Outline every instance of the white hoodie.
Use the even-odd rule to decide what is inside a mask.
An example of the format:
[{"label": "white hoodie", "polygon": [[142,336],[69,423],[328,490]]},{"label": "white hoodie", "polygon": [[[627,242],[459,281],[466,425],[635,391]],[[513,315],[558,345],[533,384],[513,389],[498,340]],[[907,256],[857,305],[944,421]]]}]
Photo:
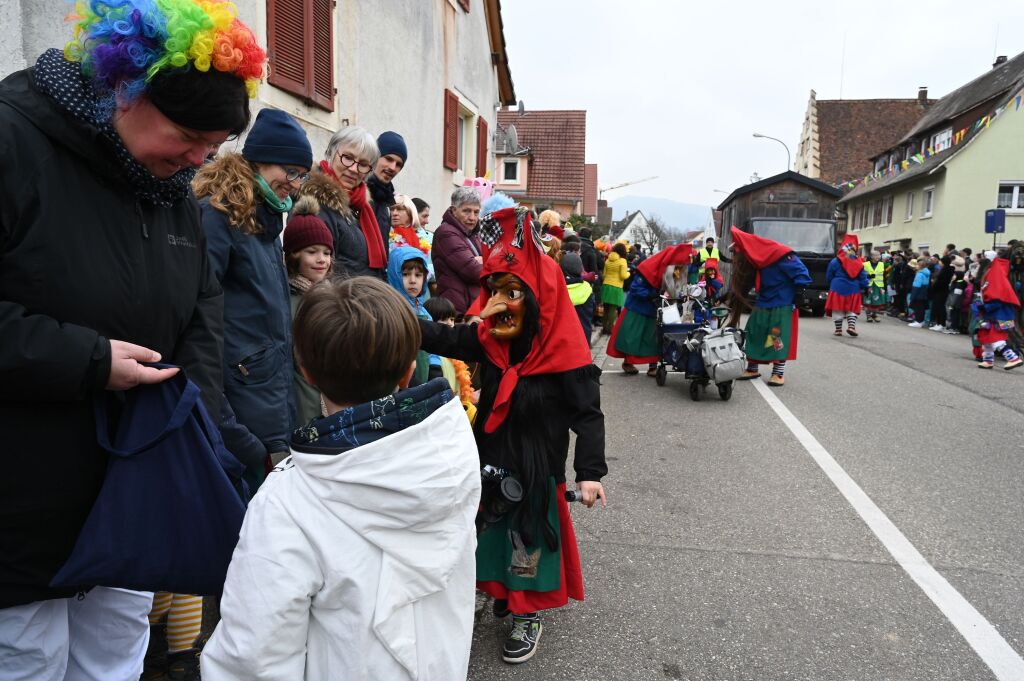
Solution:
[{"label": "white hoodie", "polygon": [[367,445],[334,455],[294,452],[268,478],[249,506],[227,576],[221,607],[222,620],[201,655],[203,681],[230,679],[389,681],[404,679],[451,681],[466,678],[473,626],[476,540],[474,522],[480,495],[479,458],[471,429],[458,399],[452,399],[422,422]]}]

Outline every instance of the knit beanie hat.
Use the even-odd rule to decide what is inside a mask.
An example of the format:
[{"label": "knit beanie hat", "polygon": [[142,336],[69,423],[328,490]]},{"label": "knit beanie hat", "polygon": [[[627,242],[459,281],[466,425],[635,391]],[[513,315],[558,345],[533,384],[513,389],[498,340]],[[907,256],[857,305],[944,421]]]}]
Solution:
[{"label": "knit beanie hat", "polygon": [[334,240],[331,232],[323,220],[317,216],[321,208],[315,198],[308,196],[304,196],[295,203],[292,215],[289,219],[283,237],[283,249],[286,254],[295,253],[313,245],[325,245],[334,253]]},{"label": "knit beanie hat", "polygon": [[380,156],[385,156],[389,154],[393,154],[399,156],[403,162],[407,161],[408,156],[407,147],[404,138],[396,132],[390,131],[386,131],[377,138],[377,143]]},{"label": "knit beanie hat", "polygon": [[572,277],[581,277],[583,272],[583,265],[582,260],[579,254],[572,252],[567,252],[562,255],[561,266],[564,275]]},{"label": "knit beanie hat", "polygon": [[307,169],[311,169],[313,162],[312,149],[305,132],[292,116],[283,111],[266,108],[259,111],[256,120],[248,134],[242,152],[243,157],[254,162],[292,165]]}]

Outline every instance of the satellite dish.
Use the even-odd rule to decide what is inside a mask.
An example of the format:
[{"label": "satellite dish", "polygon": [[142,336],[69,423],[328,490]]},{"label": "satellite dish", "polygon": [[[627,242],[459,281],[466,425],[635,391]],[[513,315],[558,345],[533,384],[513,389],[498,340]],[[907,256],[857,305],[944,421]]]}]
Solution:
[{"label": "satellite dish", "polygon": [[523,100],[519,100],[518,103],[518,115],[520,116],[524,115],[525,111],[525,106]]},{"label": "satellite dish", "polygon": [[519,146],[517,130],[513,124],[509,124],[506,129],[505,133],[506,139],[506,149],[509,153],[513,154],[517,153]]}]

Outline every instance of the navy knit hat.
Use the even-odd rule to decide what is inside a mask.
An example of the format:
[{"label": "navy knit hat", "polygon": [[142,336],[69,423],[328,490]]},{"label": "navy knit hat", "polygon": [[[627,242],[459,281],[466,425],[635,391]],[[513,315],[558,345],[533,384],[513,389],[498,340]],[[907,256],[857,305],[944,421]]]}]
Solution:
[{"label": "navy knit hat", "polygon": [[292,165],[308,169],[312,167],[313,161],[312,149],[305,132],[292,116],[281,110],[266,108],[260,110],[245,142],[242,152],[243,157],[254,162]]},{"label": "navy knit hat", "polygon": [[390,131],[386,131],[377,138],[377,143],[379,150],[380,156],[391,154],[399,156],[403,162],[407,161],[408,156],[407,147],[403,137],[396,132]]}]

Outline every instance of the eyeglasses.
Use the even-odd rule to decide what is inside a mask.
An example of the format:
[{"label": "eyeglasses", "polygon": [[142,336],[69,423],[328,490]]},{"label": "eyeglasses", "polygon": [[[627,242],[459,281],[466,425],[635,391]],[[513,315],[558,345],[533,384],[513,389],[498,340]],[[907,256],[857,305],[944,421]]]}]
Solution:
[{"label": "eyeglasses", "polygon": [[289,182],[293,182],[298,179],[303,184],[310,178],[310,173],[298,169],[281,166],[285,173],[286,180]]},{"label": "eyeglasses", "polygon": [[370,172],[372,169],[372,165],[362,162],[357,162],[357,159],[349,154],[339,153],[339,155],[342,165],[347,168],[351,168],[355,165],[358,171],[359,172],[364,174]]}]

